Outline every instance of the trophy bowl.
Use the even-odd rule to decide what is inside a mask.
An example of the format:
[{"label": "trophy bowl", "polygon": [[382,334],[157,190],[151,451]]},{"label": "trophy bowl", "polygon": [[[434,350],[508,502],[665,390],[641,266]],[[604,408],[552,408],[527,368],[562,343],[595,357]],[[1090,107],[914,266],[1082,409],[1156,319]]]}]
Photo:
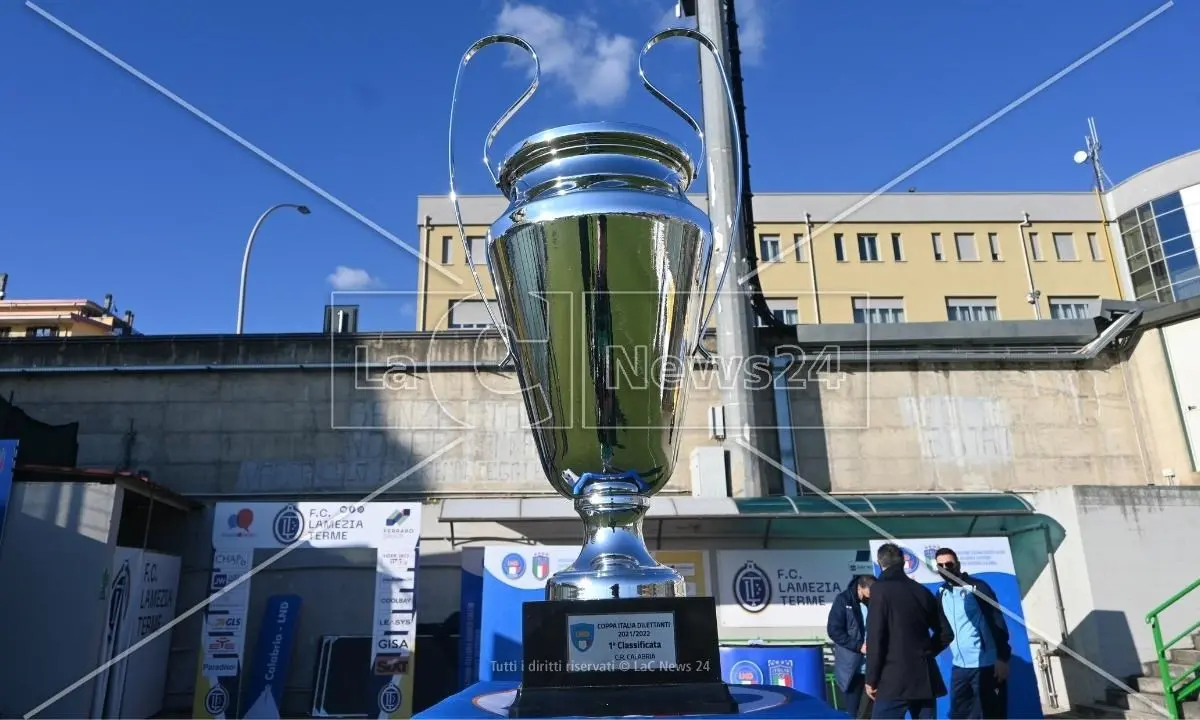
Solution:
[{"label": "trophy bowl", "polygon": [[[554,490],[571,500],[584,523],[583,548],[574,563],[547,581],[546,600],[589,600],[684,596],[683,576],[652,559],[642,535],[642,521],[653,495],[662,490],[675,470],[693,355],[711,312],[703,312],[715,240],[713,222],[686,195],[697,174],[696,165],[681,144],[643,125],[609,122],[574,124],[538,132],[515,145],[493,171],[487,152],[498,131],[537,89],[539,71],[530,87],[493,127],[484,146],[484,163],[509,205],[490,227],[485,251],[500,317],[489,314],[504,338],[515,367],[541,465]],[[644,45],[638,64],[644,86],[685,120],[704,139],[699,123],[647,81],[641,66],[646,51],[663,38],[685,36],[697,40],[717,57],[710,39],[693,30],[679,28],[661,32]],[[487,299],[471,258],[454,184],[453,121],[458,79],[451,105],[450,192],[471,268],[486,307]],[[465,53],[458,75],[477,51],[496,42],[524,48],[538,64],[535,51],[519,37],[498,34],[480,40]],[[718,60],[731,110],[730,84]],[[740,208],[727,225],[735,227]]]}]

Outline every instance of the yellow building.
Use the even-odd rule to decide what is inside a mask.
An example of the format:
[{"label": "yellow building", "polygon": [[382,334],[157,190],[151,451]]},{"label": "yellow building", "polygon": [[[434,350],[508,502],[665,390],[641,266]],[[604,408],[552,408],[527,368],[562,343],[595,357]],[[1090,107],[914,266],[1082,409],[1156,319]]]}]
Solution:
[{"label": "yellow building", "polygon": [[[755,194],[754,211],[761,287],[775,316],[788,323],[916,322],[1091,317],[1100,298],[1122,298],[1121,283],[1095,193],[924,193],[908,192],[870,196],[845,194]],[[417,199],[422,255],[430,261],[420,267],[417,329],[426,330],[485,326],[488,322],[467,263],[448,196],[422,196]],[[463,196],[462,211],[475,262],[489,299],[494,297],[484,262],[484,239],[489,224],[504,211],[507,201],[498,196]],[[703,194],[691,199],[704,208]]]},{"label": "yellow building", "polygon": [[6,297],[5,288],[6,276],[0,275],[0,338],[106,336],[126,334],[133,334],[133,312],[126,311],[122,318],[116,315],[112,303],[112,296],[106,296],[104,305],[85,299],[45,299],[11,300]]}]

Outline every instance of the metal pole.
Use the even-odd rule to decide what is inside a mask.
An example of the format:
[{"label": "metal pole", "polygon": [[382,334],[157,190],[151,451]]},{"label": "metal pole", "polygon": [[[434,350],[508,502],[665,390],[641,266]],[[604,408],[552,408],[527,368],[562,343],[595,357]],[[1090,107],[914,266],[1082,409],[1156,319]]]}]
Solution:
[{"label": "metal pole", "polygon": [[282,208],[295,208],[302,214],[307,215],[310,211],[307,206],[288,203],[281,203],[268,208],[257,220],[250,233],[244,251],[244,255],[241,270],[237,312],[236,334],[243,334],[244,320],[244,309],[247,284],[249,259],[254,241],[259,230],[268,216],[275,211]]},{"label": "metal pole", "polygon": [[[757,426],[753,391],[742,378],[755,351],[752,330],[755,317],[745,285],[738,282],[749,270],[744,243],[744,228],[736,227],[727,235],[727,246],[714,248],[713,268],[721,268],[727,260],[731,263],[726,282],[716,298],[716,330],[718,365],[727,438],[731,441],[726,448],[730,454],[731,484],[734,496],[752,497],[763,496],[766,490],[763,469],[755,456],[736,441],[740,440],[761,451],[769,445],[760,437],[764,434]],[[716,224],[732,216],[739,198],[735,197],[735,178],[743,169],[735,166],[731,123],[723,94],[723,81],[716,65],[706,53],[701,58],[702,101],[708,165],[708,213]],[[696,0],[698,30],[714,41],[722,56],[728,58],[727,19],[721,0]]]}]

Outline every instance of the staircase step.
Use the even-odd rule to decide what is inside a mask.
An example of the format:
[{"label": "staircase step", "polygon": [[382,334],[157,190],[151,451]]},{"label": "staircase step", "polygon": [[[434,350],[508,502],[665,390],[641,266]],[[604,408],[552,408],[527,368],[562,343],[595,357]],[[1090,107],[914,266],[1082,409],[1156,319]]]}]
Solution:
[{"label": "staircase step", "polygon": [[1098,702],[1094,703],[1083,703],[1075,705],[1075,710],[1081,717],[1110,719],[1117,718],[1131,720],[1141,720],[1145,718],[1155,718],[1162,720],[1163,716],[1157,713],[1149,714],[1142,711],[1130,710],[1107,704]]},{"label": "staircase step", "polygon": [[1139,676],[1132,678],[1129,685],[1141,693],[1163,695],[1163,683],[1160,676],[1155,675],[1153,676]]},{"label": "staircase step", "polygon": [[1200,649],[1193,649],[1173,648],[1168,651],[1169,662],[1182,664],[1190,667],[1200,662]]},{"label": "staircase step", "polygon": [[[1179,678],[1183,673],[1191,668],[1192,663],[1183,664],[1174,662],[1168,662],[1168,668],[1173,678]],[[1157,661],[1151,661],[1143,663],[1143,674],[1146,676],[1159,677],[1160,673]]]},{"label": "staircase step", "polygon": [[1193,647],[1200,650],[1200,632],[1196,632],[1190,636]]},{"label": "staircase step", "polygon": [[[1105,704],[1137,713],[1144,717],[1165,717],[1166,699],[1164,695],[1160,693],[1141,692],[1137,694],[1128,694],[1116,687],[1109,687],[1106,693]],[[1183,717],[1200,718],[1200,701],[1188,700],[1179,704]]]}]

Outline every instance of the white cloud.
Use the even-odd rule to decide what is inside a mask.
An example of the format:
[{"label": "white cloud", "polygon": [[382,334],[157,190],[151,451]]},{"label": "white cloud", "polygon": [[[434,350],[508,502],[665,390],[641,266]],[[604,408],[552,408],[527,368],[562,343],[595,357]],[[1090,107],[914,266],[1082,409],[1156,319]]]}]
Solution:
[{"label": "white cloud", "polygon": [[742,53],[743,63],[747,65],[759,65],[762,61],[764,52],[766,47],[765,42],[766,28],[765,13],[761,0],[738,0],[736,8],[739,31],[739,42]]},{"label": "white cloud", "polygon": [[333,273],[327,277],[327,281],[335,290],[344,291],[350,291],[372,289],[382,287],[382,282],[363,269],[344,266],[338,266]]},{"label": "white cloud", "polygon": [[[570,89],[577,104],[583,106],[610,106],[623,102],[628,90],[637,48],[633,39],[622,35],[604,33],[593,19],[582,16],[572,20],[535,5],[520,3],[506,3],[498,16],[496,26],[497,32],[517,35],[527,40],[537,52],[544,77],[560,82]],[[512,59],[513,64],[529,63],[528,58]]]},{"label": "white cloud", "polygon": [[[739,31],[739,41],[743,64],[753,66],[761,64],[765,48],[766,23],[762,0],[738,0],[736,8]],[[674,27],[696,27],[696,17],[679,18],[675,17],[675,5],[670,6],[655,26],[655,32]]]}]

